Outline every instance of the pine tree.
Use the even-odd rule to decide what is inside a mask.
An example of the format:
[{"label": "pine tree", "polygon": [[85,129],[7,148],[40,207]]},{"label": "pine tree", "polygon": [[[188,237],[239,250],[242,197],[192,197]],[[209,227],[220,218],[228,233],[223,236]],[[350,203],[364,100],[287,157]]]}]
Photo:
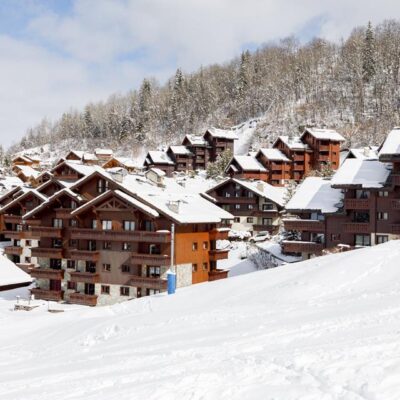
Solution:
[{"label": "pine tree", "polygon": [[222,176],[224,173],[228,165],[232,159],[233,155],[232,150],[228,149],[223,151],[223,152],[219,154],[215,162],[209,163],[207,164],[207,168],[206,172],[208,178],[214,178],[218,176]]},{"label": "pine tree", "polygon": [[362,66],[363,70],[363,80],[368,83],[376,73],[375,63],[375,42],[373,30],[371,23],[369,22],[366,30],[362,55],[363,62]]},{"label": "pine tree", "polygon": [[138,107],[139,111],[137,129],[138,132],[149,132],[151,124],[151,120],[152,104],[151,106],[152,98],[152,86],[150,80],[144,79],[141,86],[139,93],[138,100]]}]

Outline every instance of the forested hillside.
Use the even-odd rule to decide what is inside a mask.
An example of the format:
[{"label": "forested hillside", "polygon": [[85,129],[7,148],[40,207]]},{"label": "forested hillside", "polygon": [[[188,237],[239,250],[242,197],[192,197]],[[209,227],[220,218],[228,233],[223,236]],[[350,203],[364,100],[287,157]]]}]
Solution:
[{"label": "forested hillside", "polygon": [[133,90],[124,95],[112,95],[107,101],[87,105],[84,110],[72,110],[63,114],[60,119],[51,123],[45,119],[37,126],[31,129],[13,151],[49,143],[51,147],[57,146],[61,139],[70,138],[72,144],[76,141],[80,148],[106,145],[115,149],[133,147],[138,144],[153,147],[178,141],[187,133],[201,132],[206,126],[230,127],[252,118],[260,118],[253,141],[266,143],[279,133],[294,133],[305,124],[325,125],[338,129],[349,141],[349,145],[361,145],[380,142],[389,129],[399,124],[400,96],[399,85],[400,71],[400,21],[391,20],[375,26],[356,27],[349,37],[340,43],[333,43],[317,38],[303,45],[294,37],[284,39],[277,43],[268,44],[253,52],[245,51],[237,58],[225,64],[202,67],[194,73],[186,73],[180,70],[163,85],[150,78],[144,79],[139,90]]}]

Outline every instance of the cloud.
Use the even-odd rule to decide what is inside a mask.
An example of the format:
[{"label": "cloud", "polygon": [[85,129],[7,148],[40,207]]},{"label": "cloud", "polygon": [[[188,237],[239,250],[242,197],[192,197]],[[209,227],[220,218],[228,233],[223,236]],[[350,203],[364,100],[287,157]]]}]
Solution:
[{"label": "cloud", "polygon": [[125,91],[138,86],[143,77],[150,76],[163,80],[179,66],[189,72],[196,69],[201,65],[225,61],[236,55],[249,43],[255,46],[293,34],[301,34],[305,40],[317,34],[333,41],[346,37],[356,25],[365,25],[368,19],[375,23],[399,14],[400,6],[397,1],[381,0],[377,8],[376,1],[348,0],[325,1],[315,0],[217,0],[73,0],[67,10],[47,7],[32,7],[36,0],[29,0],[30,8],[34,10],[20,29],[13,32],[7,31],[0,36],[0,61],[2,66],[0,99],[2,132],[2,139],[9,144],[11,138],[21,137],[27,128],[40,120],[42,116],[56,117],[72,106],[81,108],[86,102],[104,99],[116,91]]}]

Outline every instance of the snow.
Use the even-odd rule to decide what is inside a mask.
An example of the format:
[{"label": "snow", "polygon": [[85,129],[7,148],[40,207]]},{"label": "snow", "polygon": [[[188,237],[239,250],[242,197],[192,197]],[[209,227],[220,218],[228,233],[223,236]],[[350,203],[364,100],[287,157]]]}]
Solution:
[{"label": "snow", "polygon": [[11,261],[7,257],[0,253],[0,291],[2,286],[27,283],[32,281],[32,278],[18,267]]},{"label": "snow", "polygon": [[336,131],[331,129],[315,128],[306,128],[305,132],[309,132],[312,136],[319,140],[324,140],[337,141],[341,142],[345,141],[345,138]]},{"label": "snow", "polygon": [[150,151],[149,150],[148,155],[153,163],[156,164],[167,164],[174,165],[174,163],[168,156],[164,151]]},{"label": "snow", "polygon": [[217,138],[228,139],[232,140],[236,140],[239,138],[238,137],[235,131],[230,129],[220,129],[213,127],[210,128],[206,130],[212,137]]},{"label": "snow", "polygon": [[262,148],[258,151],[261,153],[269,160],[274,161],[279,161],[290,162],[291,160],[285,156],[286,155],[279,150],[280,149],[270,148]]},{"label": "snow", "polygon": [[286,205],[285,207],[287,211],[319,211],[322,213],[332,213],[337,211],[342,203],[343,197],[341,190],[331,187],[331,181],[320,177],[308,177],[297,187],[295,193]]},{"label": "snow", "polygon": [[392,241],[383,245],[337,254],[177,290],[175,296],[157,295],[113,306],[94,309],[62,306],[64,313],[48,314],[46,303],[30,312],[10,312],[13,301],[0,300],[0,358],[3,366],[0,370],[0,400],[23,400],[164,399],[209,399],[349,400],[374,399],[397,400],[400,396],[400,315],[399,311],[400,293],[398,260],[400,256],[400,242]]},{"label": "snow", "polygon": [[369,147],[359,148],[352,148],[349,150],[349,154],[346,156],[348,157],[351,155],[355,158],[363,160],[377,160],[378,158],[377,146],[367,146]]},{"label": "snow", "polygon": [[234,148],[234,153],[240,155],[244,155],[248,153],[250,149],[253,139],[255,135],[258,123],[263,119],[261,118],[257,119],[252,119],[236,126],[232,127],[232,129],[237,135],[238,139],[235,143]]},{"label": "snow", "polygon": [[340,186],[358,186],[364,188],[381,188],[387,180],[390,173],[388,165],[375,160],[347,159],[339,168],[333,177],[331,182],[333,186],[339,187]]},{"label": "snow", "polygon": [[282,248],[280,244],[272,241],[264,241],[266,242],[257,243],[256,246],[262,250],[265,251],[270,254],[277,260],[278,260],[278,265],[281,265],[283,263],[291,263],[298,262],[303,258],[294,256],[287,255],[282,253]]},{"label": "snow", "polygon": [[256,158],[252,156],[240,155],[235,155],[231,161],[236,160],[236,161],[242,169],[244,171],[257,171],[266,172],[265,168]]},{"label": "snow", "polygon": [[192,154],[186,146],[181,145],[177,145],[175,146],[171,146],[169,147],[174,154],[179,155],[186,155],[191,156]]},{"label": "snow", "polygon": [[379,156],[392,155],[400,155],[400,128],[398,126],[391,131],[390,131],[385,140],[379,152]]},{"label": "snow", "polygon": [[189,142],[191,145],[200,146],[206,146],[207,144],[206,140],[202,137],[204,136],[187,134],[185,137]]},{"label": "snow", "polygon": [[16,165],[14,168],[19,170],[24,176],[28,178],[30,177],[35,179],[36,178],[40,175],[40,171],[38,171],[29,166],[23,165]]},{"label": "snow", "polygon": [[[291,137],[284,135],[283,136],[279,136],[277,140],[279,139],[289,147],[290,149],[295,150],[303,150],[310,149],[309,146],[301,141],[300,137],[296,136],[295,137]],[[275,141],[274,146],[276,142],[277,141]]]},{"label": "snow", "polygon": [[22,180],[20,178],[13,176],[1,176],[0,179],[0,192],[2,195],[16,187],[22,186],[23,184]]}]

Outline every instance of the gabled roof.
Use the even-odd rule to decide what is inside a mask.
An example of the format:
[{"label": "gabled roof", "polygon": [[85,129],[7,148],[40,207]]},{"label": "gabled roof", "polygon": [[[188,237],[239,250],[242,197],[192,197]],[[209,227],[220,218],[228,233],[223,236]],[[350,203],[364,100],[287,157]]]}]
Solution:
[{"label": "gabled roof", "polygon": [[99,167],[92,170],[92,172],[84,176],[78,180],[74,182],[73,183],[70,187],[71,190],[74,189],[78,188],[80,185],[89,180],[94,176],[98,175],[107,180],[111,182],[116,182],[110,174],[105,170]]},{"label": "gabled roof", "polygon": [[134,207],[139,209],[145,213],[153,217],[158,217],[159,215],[157,211],[143,203],[131,196],[125,193],[120,190],[109,190],[96,197],[75,210],[70,215],[78,215],[92,206],[96,204],[100,203],[106,199],[110,196],[115,196],[128,202]]},{"label": "gabled roof", "polygon": [[42,203],[38,206],[24,215],[22,219],[26,219],[30,218],[38,212],[43,209],[50,204],[55,200],[64,194],[75,200],[76,202],[80,202],[83,201],[83,197],[73,192],[68,188],[63,188],[48,198]]},{"label": "gabled roof", "polygon": [[277,138],[273,144],[273,148],[280,139],[287,146],[292,150],[310,150],[310,148],[307,144],[302,142],[299,136],[290,137],[286,135],[282,135]]},{"label": "gabled roof", "polygon": [[25,273],[23,270],[18,267],[11,261],[5,256],[1,254],[0,257],[0,262],[1,266],[0,271],[0,290],[4,290],[11,286],[15,287],[27,285],[33,281],[29,274]]},{"label": "gabled roof", "polygon": [[33,195],[41,201],[46,201],[47,197],[39,192],[35,189],[28,189],[23,193],[19,196],[14,199],[9,203],[0,208],[0,212],[4,212],[5,211],[16,204],[18,202],[22,200],[30,195]]},{"label": "gabled roof", "polygon": [[[57,165],[50,171],[52,172],[58,169],[62,166],[67,166],[79,174],[85,176],[92,174],[95,171],[102,171],[106,173],[104,169],[99,166],[95,165],[86,165],[81,163],[80,161],[67,160]],[[62,176],[60,176],[59,179],[62,179]]]},{"label": "gabled roof", "polygon": [[14,162],[19,159],[20,159],[28,163],[32,163],[34,161],[31,158],[25,155],[19,155],[15,156],[12,160],[12,162]]},{"label": "gabled roof", "polygon": [[169,149],[173,154],[178,155],[192,156],[193,155],[187,147],[182,145],[178,145],[180,146],[170,146]]},{"label": "gabled roof", "polygon": [[237,155],[233,157],[228,166],[227,169],[231,166],[233,161],[236,161],[237,163],[243,171],[250,171],[265,172],[267,171],[265,167],[254,157],[252,156],[241,155]]},{"label": "gabled roof", "polygon": [[113,154],[113,150],[111,149],[98,148],[96,149],[95,149],[94,153],[97,155],[101,155],[112,156]]},{"label": "gabled roof", "polygon": [[344,163],[342,164],[333,177],[331,182],[333,187],[343,187],[350,186],[364,188],[380,188],[384,186],[390,174],[390,169],[388,165],[379,161],[375,160],[346,159]]},{"label": "gabled roof", "polygon": [[205,146],[207,145],[207,141],[205,140],[203,136],[199,135],[193,135],[187,134],[185,137],[185,139],[187,139],[191,145],[196,146]]},{"label": "gabled roof", "polygon": [[305,128],[305,129],[301,137],[303,137],[305,134],[307,132],[313,136],[315,138],[319,140],[328,140],[332,141],[341,142],[345,141],[345,138],[336,131],[332,129],[318,128]]},{"label": "gabled roof", "polygon": [[331,181],[320,177],[308,177],[297,187],[295,193],[286,205],[285,209],[292,212],[299,211],[307,211],[309,212],[318,211],[322,213],[334,213],[342,206],[343,194],[340,189],[336,189],[331,186]]},{"label": "gabled roof", "polygon": [[164,151],[149,151],[147,155],[146,159],[149,158],[150,160],[149,164],[164,164],[173,165],[175,164]]},{"label": "gabled roof", "polygon": [[238,137],[235,131],[231,130],[220,129],[213,127],[212,127],[208,129],[207,130],[205,134],[209,133],[212,137],[219,138],[234,140],[236,140],[239,138]]},{"label": "gabled roof", "polygon": [[360,148],[350,148],[346,158],[356,158],[362,160],[377,160],[378,158],[377,146],[366,146],[368,147]]},{"label": "gabled roof", "polygon": [[36,179],[40,174],[40,172],[36,170],[29,166],[23,165],[16,165],[12,168],[19,170],[18,174],[21,173],[26,177]]},{"label": "gabled roof", "polygon": [[395,157],[400,158],[400,127],[396,127],[391,131],[390,131],[385,140],[381,146],[379,150],[379,158],[390,158]]},{"label": "gabled roof", "polygon": [[291,160],[283,153],[278,149],[272,148],[260,148],[258,152],[257,151],[257,155],[261,153],[262,154],[269,160],[273,161],[277,161],[290,162]]}]

